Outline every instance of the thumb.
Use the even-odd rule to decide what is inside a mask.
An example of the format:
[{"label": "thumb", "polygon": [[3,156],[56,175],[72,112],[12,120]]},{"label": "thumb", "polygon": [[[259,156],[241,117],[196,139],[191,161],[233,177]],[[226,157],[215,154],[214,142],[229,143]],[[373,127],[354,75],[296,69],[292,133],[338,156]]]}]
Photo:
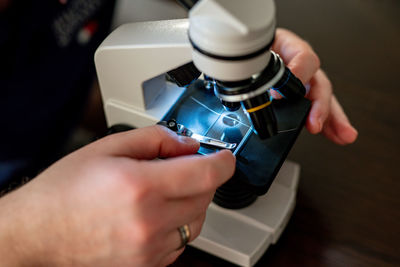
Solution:
[{"label": "thumb", "polygon": [[179,136],[174,132],[163,126],[157,125],[153,126],[137,129],[108,136],[97,141],[86,147],[87,150],[91,153],[97,153],[118,156],[123,156],[138,159],[153,159],[159,157],[174,157],[196,153],[200,145],[197,141],[191,138],[183,136]]}]

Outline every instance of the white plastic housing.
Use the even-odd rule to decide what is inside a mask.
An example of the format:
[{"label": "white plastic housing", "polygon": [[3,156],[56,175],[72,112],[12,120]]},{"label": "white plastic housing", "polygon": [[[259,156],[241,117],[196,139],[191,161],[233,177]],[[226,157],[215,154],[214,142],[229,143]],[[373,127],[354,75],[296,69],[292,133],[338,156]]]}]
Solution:
[{"label": "white plastic housing", "polygon": [[299,180],[300,166],[296,163],[286,160],[266,195],[261,196],[250,206],[242,209],[232,210],[222,208],[213,203],[208,207],[206,219],[199,237],[189,244],[192,246],[241,266],[249,267],[254,265],[265,252],[270,245],[276,243],[286,226],[295,207],[296,193]]},{"label": "white plastic housing", "polygon": [[[190,25],[189,34],[191,41],[199,48],[209,54],[227,57],[235,57],[248,55],[260,50],[270,44],[273,39],[276,25],[275,16],[275,6],[273,0],[204,0],[199,2],[192,8],[189,14]],[[213,78],[224,81],[236,81],[246,79],[259,72],[267,66],[270,56],[269,50],[251,59],[236,61],[216,59],[193,50],[193,62],[199,70]]]},{"label": "white plastic housing", "polygon": [[193,49],[192,54],[193,62],[198,69],[205,74],[211,77],[220,81],[237,81],[244,80],[250,78],[254,74],[261,72],[267,65],[270,59],[271,55],[270,51],[267,51],[261,55],[257,57],[251,59],[239,61],[235,61],[219,60],[205,55]]},{"label": "white plastic housing", "polygon": [[123,24],[135,22],[152,21],[164,20],[179,19],[187,18],[187,12],[177,1],[155,0],[118,0],[116,3],[114,12],[113,17],[113,29]]},{"label": "white plastic housing", "polygon": [[122,25],[109,35],[97,50],[95,56],[96,68],[100,85],[107,122],[109,126],[121,123],[130,125],[134,127],[143,127],[157,123],[175,103],[184,89],[165,81],[164,74],[168,71],[191,61],[191,47],[187,37],[188,19],[162,21],[133,23]]}]

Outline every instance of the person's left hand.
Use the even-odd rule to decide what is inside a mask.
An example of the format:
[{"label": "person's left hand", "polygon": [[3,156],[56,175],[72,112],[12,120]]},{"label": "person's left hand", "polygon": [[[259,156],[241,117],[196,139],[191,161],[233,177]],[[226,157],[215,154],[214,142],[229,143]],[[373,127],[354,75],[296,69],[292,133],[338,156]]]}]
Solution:
[{"label": "person's left hand", "polygon": [[[199,148],[199,143],[188,137],[180,136],[162,126],[151,126],[105,137],[70,154],[55,163],[30,182],[0,199],[0,266],[22,266],[26,264],[34,266],[137,266],[148,267],[165,266],[172,263],[183,251],[185,245],[199,235],[206,215],[207,208],[212,199],[216,189],[232,177],[235,167],[235,158],[231,152],[226,150],[206,155],[193,155]],[[190,233],[187,240],[181,238],[178,228],[187,225]],[[164,158],[164,160],[152,160],[157,158]]]},{"label": "person's left hand", "polygon": [[[342,145],[353,143],[357,139],[358,132],[350,123],[342,108],[333,93],[332,86],[327,76],[320,68],[320,60],[309,44],[305,41],[290,31],[283,29],[277,29],[274,43],[272,49],[280,55],[287,66],[291,70],[293,74],[299,78],[306,87],[307,91],[306,97],[312,101],[312,106],[306,122],[306,127],[310,133],[315,134],[321,133],[335,143]],[[271,93],[274,98],[280,98],[279,94],[271,89]]]}]

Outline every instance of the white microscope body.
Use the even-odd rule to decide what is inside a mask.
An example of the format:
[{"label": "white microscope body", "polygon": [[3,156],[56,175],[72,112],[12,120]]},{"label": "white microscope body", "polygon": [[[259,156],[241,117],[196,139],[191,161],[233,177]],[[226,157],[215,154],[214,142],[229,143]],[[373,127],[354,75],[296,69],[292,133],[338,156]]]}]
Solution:
[{"label": "white microscope body", "polygon": [[[123,124],[137,128],[153,125],[162,120],[184,93],[186,89],[168,81],[165,77],[167,72],[192,61],[202,72],[217,79],[229,81],[242,80],[260,72],[268,63],[271,56],[269,49],[250,59],[231,62],[208,57],[193,48],[188,36],[189,31],[191,40],[202,49],[214,54],[230,57],[258,51],[273,37],[275,25],[275,10],[273,1],[259,0],[246,1],[234,0],[205,0],[198,3],[191,11],[188,19],[170,20],[124,24],[111,33],[96,51],[95,60],[108,126]],[[253,266],[264,253],[270,244],[277,242],[290,217],[295,205],[295,199],[299,177],[300,168],[298,164],[286,160],[266,195],[261,196],[250,206],[240,209],[225,209],[213,203],[209,206],[206,219],[200,236],[189,245],[239,265],[244,266]]]}]

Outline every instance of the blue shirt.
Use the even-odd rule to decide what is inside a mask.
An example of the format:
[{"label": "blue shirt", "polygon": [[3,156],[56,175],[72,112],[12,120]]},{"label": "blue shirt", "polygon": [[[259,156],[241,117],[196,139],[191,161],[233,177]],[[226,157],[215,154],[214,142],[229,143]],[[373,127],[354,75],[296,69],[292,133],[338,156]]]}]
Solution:
[{"label": "blue shirt", "polygon": [[95,74],[93,59],[94,52],[100,43],[107,35],[115,1],[101,0],[30,0],[24,1],[12,0],[10,6],[4,11],[0,12],[0,189],[16,178],[27,176],[32,177],[59,157],[60,149],[81,117]]}]

